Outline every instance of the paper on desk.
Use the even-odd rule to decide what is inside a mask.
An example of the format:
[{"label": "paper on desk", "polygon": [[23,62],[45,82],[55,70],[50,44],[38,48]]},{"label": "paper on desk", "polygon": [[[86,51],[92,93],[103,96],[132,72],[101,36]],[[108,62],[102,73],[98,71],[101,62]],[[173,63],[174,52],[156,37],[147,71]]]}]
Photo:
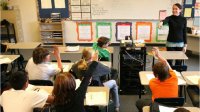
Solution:
[{"label": "paper on desk", "polygon": [[173,111],[177,109],[176,108],[168,107],[163,106],[159,105],[159,108],[160,112],[175,112]]},{"label": "paper on desk", "polygon": [[0,58],[4,57],[0,55]]},{"label": "paper on desk", "polygon": [[87,93],[86,94],[86,105],[106,105],[106,92],[89,92]]},{"label": "paper on desk", "polygon": [[198,84],[198,82],[200,78],[200,76],[199,75],[195,75],[193,76],[186,76],[187,79],[194,84]]},{"label": "paper on desk", "polygon": [[0,64],[11,63],[13,61],[8,58],[1,58],[0,60]]},{"label": "paper on desk", "polygon": [[80,46],[67,46],[65,51],[79,51]]},{"label": "paper on desk", "polygon": [[149,82],[152,78],[154,78],[156,77],[152,74],[148,74],[146,75]]}]

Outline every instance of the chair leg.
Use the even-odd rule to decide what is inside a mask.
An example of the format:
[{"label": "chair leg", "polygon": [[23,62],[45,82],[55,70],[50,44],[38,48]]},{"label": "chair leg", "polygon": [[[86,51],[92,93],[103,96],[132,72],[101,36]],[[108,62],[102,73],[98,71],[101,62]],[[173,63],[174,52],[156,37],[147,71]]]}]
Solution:
[{"label": "chair leg", "polygon": [[186,93],[187,95],[186,90],[186,86],[184,86],[184,92],[185,104],[186,102]]}]

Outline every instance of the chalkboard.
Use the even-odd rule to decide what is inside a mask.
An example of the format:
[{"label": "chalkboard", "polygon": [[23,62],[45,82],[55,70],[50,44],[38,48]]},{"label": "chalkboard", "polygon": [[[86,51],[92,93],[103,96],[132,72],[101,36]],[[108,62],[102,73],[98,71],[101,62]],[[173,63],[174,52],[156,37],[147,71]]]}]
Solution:
[{"label": "chalkboard", "polygon": [[91,0],[91,18],[92,20],[99,19],[159,19],[159,10],[167,10],[167,15],[171,15],[172,0]]},{"label": "chalkboard", "polygon": [[55,8],[55,2],[54,4],[55,0],[50,0],[52,5],[52,8],[49,8],[43,9],[41,3],[42,0],[37,0],[38,5],[39,17],[40,18],[51,18],[51,13],[60,13],[61,14],[61,18],[68,18],[69,16],[68,4],[68,0],[64,0],[65,2],[65,8]]}]

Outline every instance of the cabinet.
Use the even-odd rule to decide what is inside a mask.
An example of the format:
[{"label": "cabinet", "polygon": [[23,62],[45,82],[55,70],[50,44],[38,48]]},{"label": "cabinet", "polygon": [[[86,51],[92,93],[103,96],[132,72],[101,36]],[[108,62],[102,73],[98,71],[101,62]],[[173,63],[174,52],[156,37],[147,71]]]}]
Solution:
[{"label": "cabinet", "polygon": [[40,23],[40,34],[43,46],[44,45],[50,45],[54,44],[58,45],[62,45],[64,44],[63,41],[63,36],[62,27],[62,23],[60,22],[53,22],[51,23]]},{"label": "cabinet", "polygon": [[146,63],[146,47],[132,48],[127,49],[127,47],[120,47],[120,91],[121,89],[120,94],[139,94],[141,85],[140,86],[139,72],[141,71],[145,71]]}]

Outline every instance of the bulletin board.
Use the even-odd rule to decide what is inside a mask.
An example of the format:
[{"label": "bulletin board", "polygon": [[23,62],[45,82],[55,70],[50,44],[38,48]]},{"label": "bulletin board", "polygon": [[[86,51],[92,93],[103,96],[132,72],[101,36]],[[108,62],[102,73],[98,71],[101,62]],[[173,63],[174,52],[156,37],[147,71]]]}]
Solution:
[{"label": "bulletin board", "polygon": [[61,14],[61,18],[68,18],[69,16],[68,1],[69,0],[37,0],[38,6],[39,18],[51,18],[51,13],[59,13]]}]

